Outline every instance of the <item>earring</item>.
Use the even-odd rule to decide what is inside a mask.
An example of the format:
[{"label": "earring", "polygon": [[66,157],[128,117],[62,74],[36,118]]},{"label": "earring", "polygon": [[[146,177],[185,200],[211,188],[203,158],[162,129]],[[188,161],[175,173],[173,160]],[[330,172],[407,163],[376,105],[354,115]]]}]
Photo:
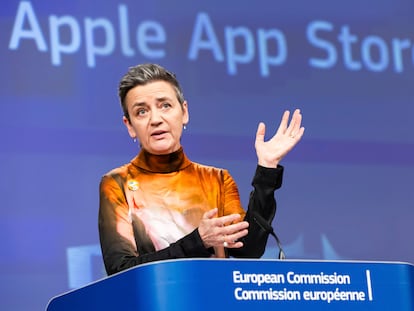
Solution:
[{"label": "earring", "polygon": [[135,144],[137,141],[137,140],[134,136],[133,141]]},{"label": "earring", "polygon": [[186,130],[186,124],[184,124],[183,127],[184,130]]}]

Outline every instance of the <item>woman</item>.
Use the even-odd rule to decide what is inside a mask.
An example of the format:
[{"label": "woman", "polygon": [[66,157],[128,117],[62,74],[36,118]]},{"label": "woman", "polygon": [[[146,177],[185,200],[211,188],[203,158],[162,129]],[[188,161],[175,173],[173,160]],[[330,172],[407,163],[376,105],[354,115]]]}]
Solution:
[{"label": "woman", "polygon": [[258,213],[270,223],[275,215],[276,205],[273,192],[281,186],[283,168],[278,163],[300,140],[304,132],[301,122],[302,117],[299,110],[295,111],[289,124],[289,111],[284,113],[277,133],[268,141],[264,142],[265,124],[259,123],[255,144],[258,164],[252,184],[255,189],[251,192],[247,213],[241,206],[237,186],[227,170],[202,165],[191,161],[186,157],[180,142],[183,129],[189,121],[188,108],[178,81],[173,74],[157,64],[145,64],[132,67],[122,79],[119,86],[119,95],[124,114],[123,121],[132,139],[139,141],[141,148],[138,155],[129,163],[113,170],[102,177],[100,187],[99,234],[105,267],[109,275],[142,263],[159,260],[194,257],[261,257],[265,249],[268,234],[253,218],[252,214]]}]

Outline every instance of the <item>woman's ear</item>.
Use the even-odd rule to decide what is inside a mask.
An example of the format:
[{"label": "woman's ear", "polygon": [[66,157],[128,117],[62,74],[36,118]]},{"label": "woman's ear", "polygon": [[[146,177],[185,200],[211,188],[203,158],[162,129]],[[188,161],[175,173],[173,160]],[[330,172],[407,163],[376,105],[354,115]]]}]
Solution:
[{"label": "woman's ear", "polygon": [[134,129],[131,124],[129,119],[125,116],[123,116],[123,122],[127,129],[129,134],[132,139],[136,139],[137,137],[137,136]]},{"label": "woman's ear", "polygon": [[184,101],[182,105],[183,113],[183,125],[187,125],[189,122],[189,114],[187,101]]}]

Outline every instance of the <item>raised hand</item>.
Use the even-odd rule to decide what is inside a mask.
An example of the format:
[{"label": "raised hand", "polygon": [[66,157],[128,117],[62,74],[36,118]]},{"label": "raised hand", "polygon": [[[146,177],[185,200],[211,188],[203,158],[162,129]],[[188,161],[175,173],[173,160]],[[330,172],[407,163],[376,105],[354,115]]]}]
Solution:
[{"label": "raised hand", "polygon": [[290,111],[285,111],[284,113],[277,131],[271,139],[267,141],[264,141],[265,133],[265,124],[262,122],[259,123],[256,135],[255,146],[258,159],[258,164],[265,167],[275,168],[282,159],[301,139],[304,133],[304,127],[301,126],[302,118],[300,110],[296,109],[293,114],[289,124]]}]

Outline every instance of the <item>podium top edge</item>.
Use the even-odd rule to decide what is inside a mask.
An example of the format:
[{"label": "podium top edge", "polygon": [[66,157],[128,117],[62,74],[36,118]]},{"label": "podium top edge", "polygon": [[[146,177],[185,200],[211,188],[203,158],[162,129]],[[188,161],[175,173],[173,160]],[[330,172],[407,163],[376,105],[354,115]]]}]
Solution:
[{"label": "podium top edge", "polygon": [[302,263],[307,263],[305,262],[314,263],[346,263],[369,264],[390,264],[405,265],[409,265],[414,267],[414,263],[411,263],[403,261],[395,261],[377,260],[379,261],[371,260],[329,260],[307,259],[273,259],[263,258],[259,259],[247,258],[183,258],[181,259],[170,259],[159,261],[155,261],[142,264],[129,268],[131,269],[144,266],[165,263],[178,262],[189,261],[193,262],[202,261],[216,261],[225,262],[229,261],[246,262],[279,262]]},{"label": "podium top edge", "polygon": [[173,263],[184,262],[204,262],[208,261],[225,262],[260,262],[299,263],[323,263],[354,264],[382,264],[403,265],[410,266],[414,269],[414,264],[408,262],[400,261],[385,261],[363,260],[328,260],[306,259],[268,259],[238,258],[182,258],[178,259],[170,259],[145,263],[135,266],[120,272],[114,274],[108,277],[111,277],[129,270],[147,266]]}]

